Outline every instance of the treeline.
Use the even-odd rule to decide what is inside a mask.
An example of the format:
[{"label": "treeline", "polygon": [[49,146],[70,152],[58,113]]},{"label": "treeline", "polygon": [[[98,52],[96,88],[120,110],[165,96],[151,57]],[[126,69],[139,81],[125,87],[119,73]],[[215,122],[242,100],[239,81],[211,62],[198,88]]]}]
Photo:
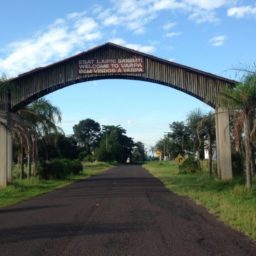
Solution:
[{"label": "treeline", "polygon": [[12,131],[14,145],[13,156],[16,168],[16,176],[23,178],[38,175],[43,178],[63,178],[71,174],[77,174],[83,170],[82,161],[100,161],[120,163],[140,163],[144,161],[145,157],[145,150],[142,142],[135,142],[132,138],[127,136],[126,131],[121,126],[107,125],[101,125],[97,122],[91,119],[85,119],[81,121],[73,127],[74,133],[67,137],[58,125],[61,120],[61,113],[59,109],[51,104],[48,100],[42,98],[23,108],[11,116],[12,119],[10,128]]},{"label": "treeline", "polygon": [[213,174],[213,170],[217,171],[213,164],[213,156],[215,149],[215,117],[214,113],[210,111],[209,113],[205,114],[199,109],[190,112],[187,117],[186,121],[173,122],[169,125],[170,131],[165,133],[163,137],[156,144],[152,150],[161,152],[160,159],[175,159],[179,155],[188,157],[193,158],[196,160],[201,160],[205,158],[205,148],[208,153],[208,166],[209,174],[212,175]]},{"label": "treeline", "polygon": [[[41,98],[15,112],[8,113],[8,128],[11,132],[13,141],[14,176],[22,179],[26,177],[36,176],[40,176],[44,178],[62,178],[70,174],[78,174],[83,168],[81,161],[100,161],[120,163],[142,163],[145,158],[145,149],[143,142],[135,142],[131,137],[127,136],[125,129],[118,125],[102,125],[95,121],[89,118],[82,120],[73,127],[73,134],[67,137],[62,129],[58,126],[61,121],[61,113],[58,107],[51,104],[48,100]],[[0,78],[0,86],[1,90],[8,90],[9,81],[4,76]]]},{"label": "treeline", "polygon": [[[255,161],[256,151],[256,71],[243,70],[245,74],[241,82],[236,84],[233,88],[225,88],[219,96],[217,100],[219,106],[224,110],[228,110],[230,117],[230,131],[232,158],[232,162],[233,176],[238,175],[245,178],[246,187],[251,188],[256,171]],[[162,158],[175,158],[178,154],[185,155],[190,155],[194,160],[198,160],[204,158],[203,151],[206,147],[208,151],[208,164],[209,174],[213,175],[213,165],[212,158],[215,145],[215,113],[211,112],[204,114],[199,110],[191,112],[188,116],[186,121],[182,122],[173,122],[170,126],[170,132],[166,133],[164,137],[156,143],[154,150],[158,150],[162,153]],[[220,175],[216,169],[216,176]]]},{"label": "treeline", "polygon": [[83,159],[87,161],[95,161],[93,160],[112,162],[122,163],[131,162],[143,162],[145,158],[145,150],[143,142],[135,142],[132,138],[127,136],[125,129],[120,126],[108,125],[101,125],[97,122],[91,119],[86,119],[81,121],[76,125],[73,128],[74,133],[72,137],[77,143],[78,155],[79,159]]}]

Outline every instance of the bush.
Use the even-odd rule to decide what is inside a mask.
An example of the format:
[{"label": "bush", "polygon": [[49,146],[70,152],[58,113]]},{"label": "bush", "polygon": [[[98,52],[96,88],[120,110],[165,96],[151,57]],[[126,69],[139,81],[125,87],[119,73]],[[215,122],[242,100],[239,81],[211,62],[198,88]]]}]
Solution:
[{"label": "bush", "polygon": [[70,166],[71,164],[70,168],[72,173],[76,175],[81,173],[83,169],[83,167],[82,163],[78,160],[74,160],[70,161]]},{"label": "bush", "polygon": [[78,174],[83,170],[83,166],[79,160],[59,159],[53,159],[51,160],[43,163],[40,169],[40,177],[44,179],[63,179],[72,174]]},{"label": "bush", "polygon": [[188,173],[194,173],[200,170],[201,169],[200,164],[201,163],[197,160],[196,160],[192,157],[188,157],[179,167],[179,173],[187,174]]},{"label": "bush", "polygon": [[84,160],[82,161],[89,162],[93,162],[97,159],[92,155],[88,155],[82,159]]}]

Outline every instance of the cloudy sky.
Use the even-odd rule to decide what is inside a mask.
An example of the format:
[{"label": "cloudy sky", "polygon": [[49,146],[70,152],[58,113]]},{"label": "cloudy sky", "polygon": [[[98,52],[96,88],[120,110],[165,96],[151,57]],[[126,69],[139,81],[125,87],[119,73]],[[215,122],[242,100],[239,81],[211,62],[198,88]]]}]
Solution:
[{"label": "cloudy sky", "polygon": [[[244,0],[122,0],[21,0],[1,0],[0,29],[0,75],[5,74],[9,77],[13,77],[23,72],[55,62],[109,41],[159,57],[232,79],[237,79],[237,69],[250,67],[256,62],[256,1]],[[73,125],[86,118],[92,118],[102,124],[119,124],[127,130],[128,135],[145,143],[148,147],[156,142],[165,132],[169,131],[168,127],[170,122],[185,120],[188,113],[196,108],[200,108],[205,111],[211,110],[205,104],[187,95],[169,88],[155,84],[135,81],[115,80],[102,80],[92,82],[77,84],[46,96],[55,105],[59,106],[62,112],[63,118],[61,125],[67,134],[71,134]]]}]

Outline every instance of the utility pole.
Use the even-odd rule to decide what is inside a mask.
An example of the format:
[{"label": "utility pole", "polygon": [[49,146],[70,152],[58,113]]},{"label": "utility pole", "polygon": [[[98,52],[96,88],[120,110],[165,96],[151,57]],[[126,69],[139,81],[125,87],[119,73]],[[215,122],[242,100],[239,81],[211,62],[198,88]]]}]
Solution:
[{"label": "utility pole", "polygon": [[168,138],[169,132],[164,132],[164,158],[165,160],[169,160],[169,147],[168,143],[169,144],[168,142]]},{"label": "utility pole", "polygon": [[105,139],[106,147],[106,152],[108,148],[108,141],[107,132],[106,135],[106,141]]}]

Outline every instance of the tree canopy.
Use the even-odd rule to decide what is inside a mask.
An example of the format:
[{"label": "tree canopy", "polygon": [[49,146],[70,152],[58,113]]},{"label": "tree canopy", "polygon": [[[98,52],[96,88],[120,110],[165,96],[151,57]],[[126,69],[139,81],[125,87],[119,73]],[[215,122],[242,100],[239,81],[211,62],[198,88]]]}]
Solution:
[{"label": "tree canopy", "polygon": [[243,132],[244,140],[245,155],[246,177],[246,185],[249,189],[252,185],[252,177],[255,173],[254,147],[253,146],[253,135],[255,134],[256,126],[254,120],[255,120],[256,106],[256,72],[248,72],[245,77],[243,81],[233,88],[228,88],[224,91],[220,97],[220,102],[221,106],[227,108],[234,113],[235,121],[235,125],[234,126],[236,130],[236,139],[241,139],[242,137],[238,135]]},{"label": "tree canopy", "polygon": [[96,150],[96,158],[101,161],[116,161],[120,163],[125,163],[128,157],[131,158],[132,151],[134,144],[133,139],[127,136],[126,134],[126,130],[119,126],[114,126],[110,125],[112,126],[104,126],[103,125],[101,138],[99,146]]},{"label": "tree canopy", "polygon": [[94,119],[86,118],[88,119],[81,120],[78,124],[73,127],[74,135],[79,144],[80,145],[85,148],[86,152],[90,154],[99,141],[100,137],[101,128],[99,123],[93,120]]}]

